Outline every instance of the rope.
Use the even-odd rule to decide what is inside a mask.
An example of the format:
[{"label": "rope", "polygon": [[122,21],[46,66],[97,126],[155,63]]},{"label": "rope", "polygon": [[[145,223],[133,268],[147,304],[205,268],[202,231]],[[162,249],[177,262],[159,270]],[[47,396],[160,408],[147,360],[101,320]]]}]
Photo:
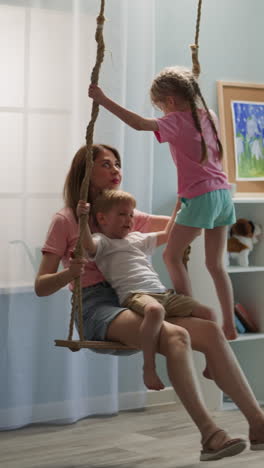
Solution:
[{"label": "rope", "polygon": [[[94,126],[99,112],[99,105],[93,101],[91,116],[91,118],[86,130],[86,146],[87,150],[86,157],[86,169],[84,179],[83,179],[80,191],[80,200],[87,200],[88,196],[90,176],[93,164],[92,155],[92,150]],[[97,51],[96,62],[91,75],[91,83],[97,85],[98,83],[100,69],[103,61],[105,48],[103,36],[103,29],[105,18],[104,16],[105,0],[101,0],[101,5],[100,12],[97,18],[97,27],[95,35],[95,39],[97,43]],[[78,316],[78,329],[80,340],[84,340],[83,328],[82,305],[82,290],[80,277],[78,277],[74,283],[72,302],[71,316],[69,328],[68,340],[72,340],[75,313],[77,312]],[[88,215],[82,215],[79,221],[80,232],[78,240],[73,254],[75,258],[79,258],[83,256],[83,250],[82,243],[86,225],[88,221]]]},{"label": "rope", "polygon": [[201,70],[199,60],[198,58],[199,40],[200,24],[201,16],[202,0],[198,0],[197,17],[196,24],[195,43],[190,45],[192,56],[192,62],[193,64],[192,71],[195,78],[198,78],[200,74]]}]

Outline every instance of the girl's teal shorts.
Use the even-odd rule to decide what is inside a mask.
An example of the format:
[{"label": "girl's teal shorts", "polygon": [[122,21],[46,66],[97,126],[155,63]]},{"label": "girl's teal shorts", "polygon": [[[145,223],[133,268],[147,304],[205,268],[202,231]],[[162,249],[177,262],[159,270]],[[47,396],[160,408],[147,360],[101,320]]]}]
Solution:
[{"label": "girl's teal shorts", "polygon": [[181,198],[181,208],[176,217],[176,223],[179,224],[199,228],[212,229],[216,227],[230,225],[235,223],[236,219],[234,206],[230,192],[228,189],[221,189],[209,192],[193,198]]}]

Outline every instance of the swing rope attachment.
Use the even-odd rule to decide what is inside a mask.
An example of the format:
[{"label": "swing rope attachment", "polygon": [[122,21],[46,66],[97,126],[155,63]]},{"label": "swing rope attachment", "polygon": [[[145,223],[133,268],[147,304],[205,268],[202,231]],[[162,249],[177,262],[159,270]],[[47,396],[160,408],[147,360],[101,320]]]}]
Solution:
[{"label": "swing rope attachment", "polygon": [[[83,179],[80,191],[80,200],[87,200],[89,188],[90,176],[93,164],[92,154],[92,150],[94,127],[99,111],[99,105],[94,100],[92,106],[91,118],[86,130],[86,146],[87,150],[86,157],[86,167],[84,179]],[[97,27],[95,35],[95,39],[97,43],[97,49],[96,62],[92,71],[91,78],[91,84],[98,84],[100,70],[104,57],[105,45],[103,35],[103,28],[105,20],[104,14],[105,0],[101,0],[101,5],[100,12],[97,18]],[[69,328],[68,340],[72,340],[75,314],[77,311],[78,317],[78,329],[80,340],[84,341],[82,309],[82,290],[80,276],[75,280],[72,301],[72,306],[70,323]],[[88,221],[88,215],[84,215],[80,217],[79,222],[80,231],[78,240],[73,254],[74,258],[79,258],[83,256],[83,248],[82,243],[86,225]]]},{"label": "swing rope attachment", "polygon": [[[119,342],[101,341],[89,341],[84,339],[83,322],[82,291],[80,276],[74,280],[74,286],[71,303],[71,313],[68,336],[68,340],[55,340],[56,346],[67,347],[72,351],[78,351],[83,348],[91,349],[110,350],[134,350],[135,348],[127,346]],[[81,185],[80,196],[80,200],[87,200],[88,196],[90,177],[93,164],[93,159],[92,150],[94,127],[99,111],[99,106],[94,100],[92,106],[91,118],[86,130],[86,166],[84,178]],[[97,44],[97,49],[96,62],[91,75],[91,84],[98,84],[100,68],[103,62],[105,49],[103,34],[103,30],[105,19],[104,14],[105,0],[101,0],[101,5],[100,12],[97,18],[97,26],[95,36]],[[73,255],[74,258],[82,258],[84,253],[83,244],[83,239],[86,225],[88,221],[88,215],[82,215],[79,220],[79,237]],[[76,314],[78,317],[78,326],[79,340],[73,340],[74,319]]]}]

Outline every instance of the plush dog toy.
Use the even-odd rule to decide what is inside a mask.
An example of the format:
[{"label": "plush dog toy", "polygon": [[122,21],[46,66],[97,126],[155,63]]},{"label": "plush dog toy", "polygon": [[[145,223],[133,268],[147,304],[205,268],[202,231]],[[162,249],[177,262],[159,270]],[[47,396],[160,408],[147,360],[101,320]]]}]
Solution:
[{"label": "plush dog toy", "polygon": [[262,231],[261,227],[253,222],[243,218],[239,218],[232,226],[230,232],[230,236],[227,243],[228,258],[228,265],[230,259],[234,259],[239,266],[245,267],[249,266],[249,261],[248,257],[254,246],[259,240],[259,236],[261,235]]}]

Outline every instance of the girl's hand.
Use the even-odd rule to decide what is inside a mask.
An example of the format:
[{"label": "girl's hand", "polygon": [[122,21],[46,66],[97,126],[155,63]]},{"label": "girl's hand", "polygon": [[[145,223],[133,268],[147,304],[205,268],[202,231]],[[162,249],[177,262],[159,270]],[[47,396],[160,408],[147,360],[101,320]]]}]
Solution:
[{"label": "girl's hand", "polygon": [[105,95],[101,89],[101,88],[94,84],[89,85],[88,96],[94,100],[97,104],[103,104],[103,102],[106,96]]},{"label": "girl's hand", "polygon": [[90,204],[86,202],[83,200],[79,200],[76,211],[78,218],[82,216],[83,215],[89,215],[90,211]]},{"label": "girl's hand", "polygon": [[237,329],[236,331],[235,325],[231,324],[224,324],[223,327],[223,331],[225,336],[227,340],[233,340],[237,339],[239,335],[238,334]]},{"label": "girl's hand", "polygon": [[85,265],[89,262],[83,257],[77,258],[73,258],[71,255],[69,262],[69,272],[73,279],[80,277],[85,271]]},{"label": "girl's hand", "polygon": [[182,204],[181,199],[178,199],[176,205],[176,213],[178,213],[178,212],[181,208],[181,202]]}]

